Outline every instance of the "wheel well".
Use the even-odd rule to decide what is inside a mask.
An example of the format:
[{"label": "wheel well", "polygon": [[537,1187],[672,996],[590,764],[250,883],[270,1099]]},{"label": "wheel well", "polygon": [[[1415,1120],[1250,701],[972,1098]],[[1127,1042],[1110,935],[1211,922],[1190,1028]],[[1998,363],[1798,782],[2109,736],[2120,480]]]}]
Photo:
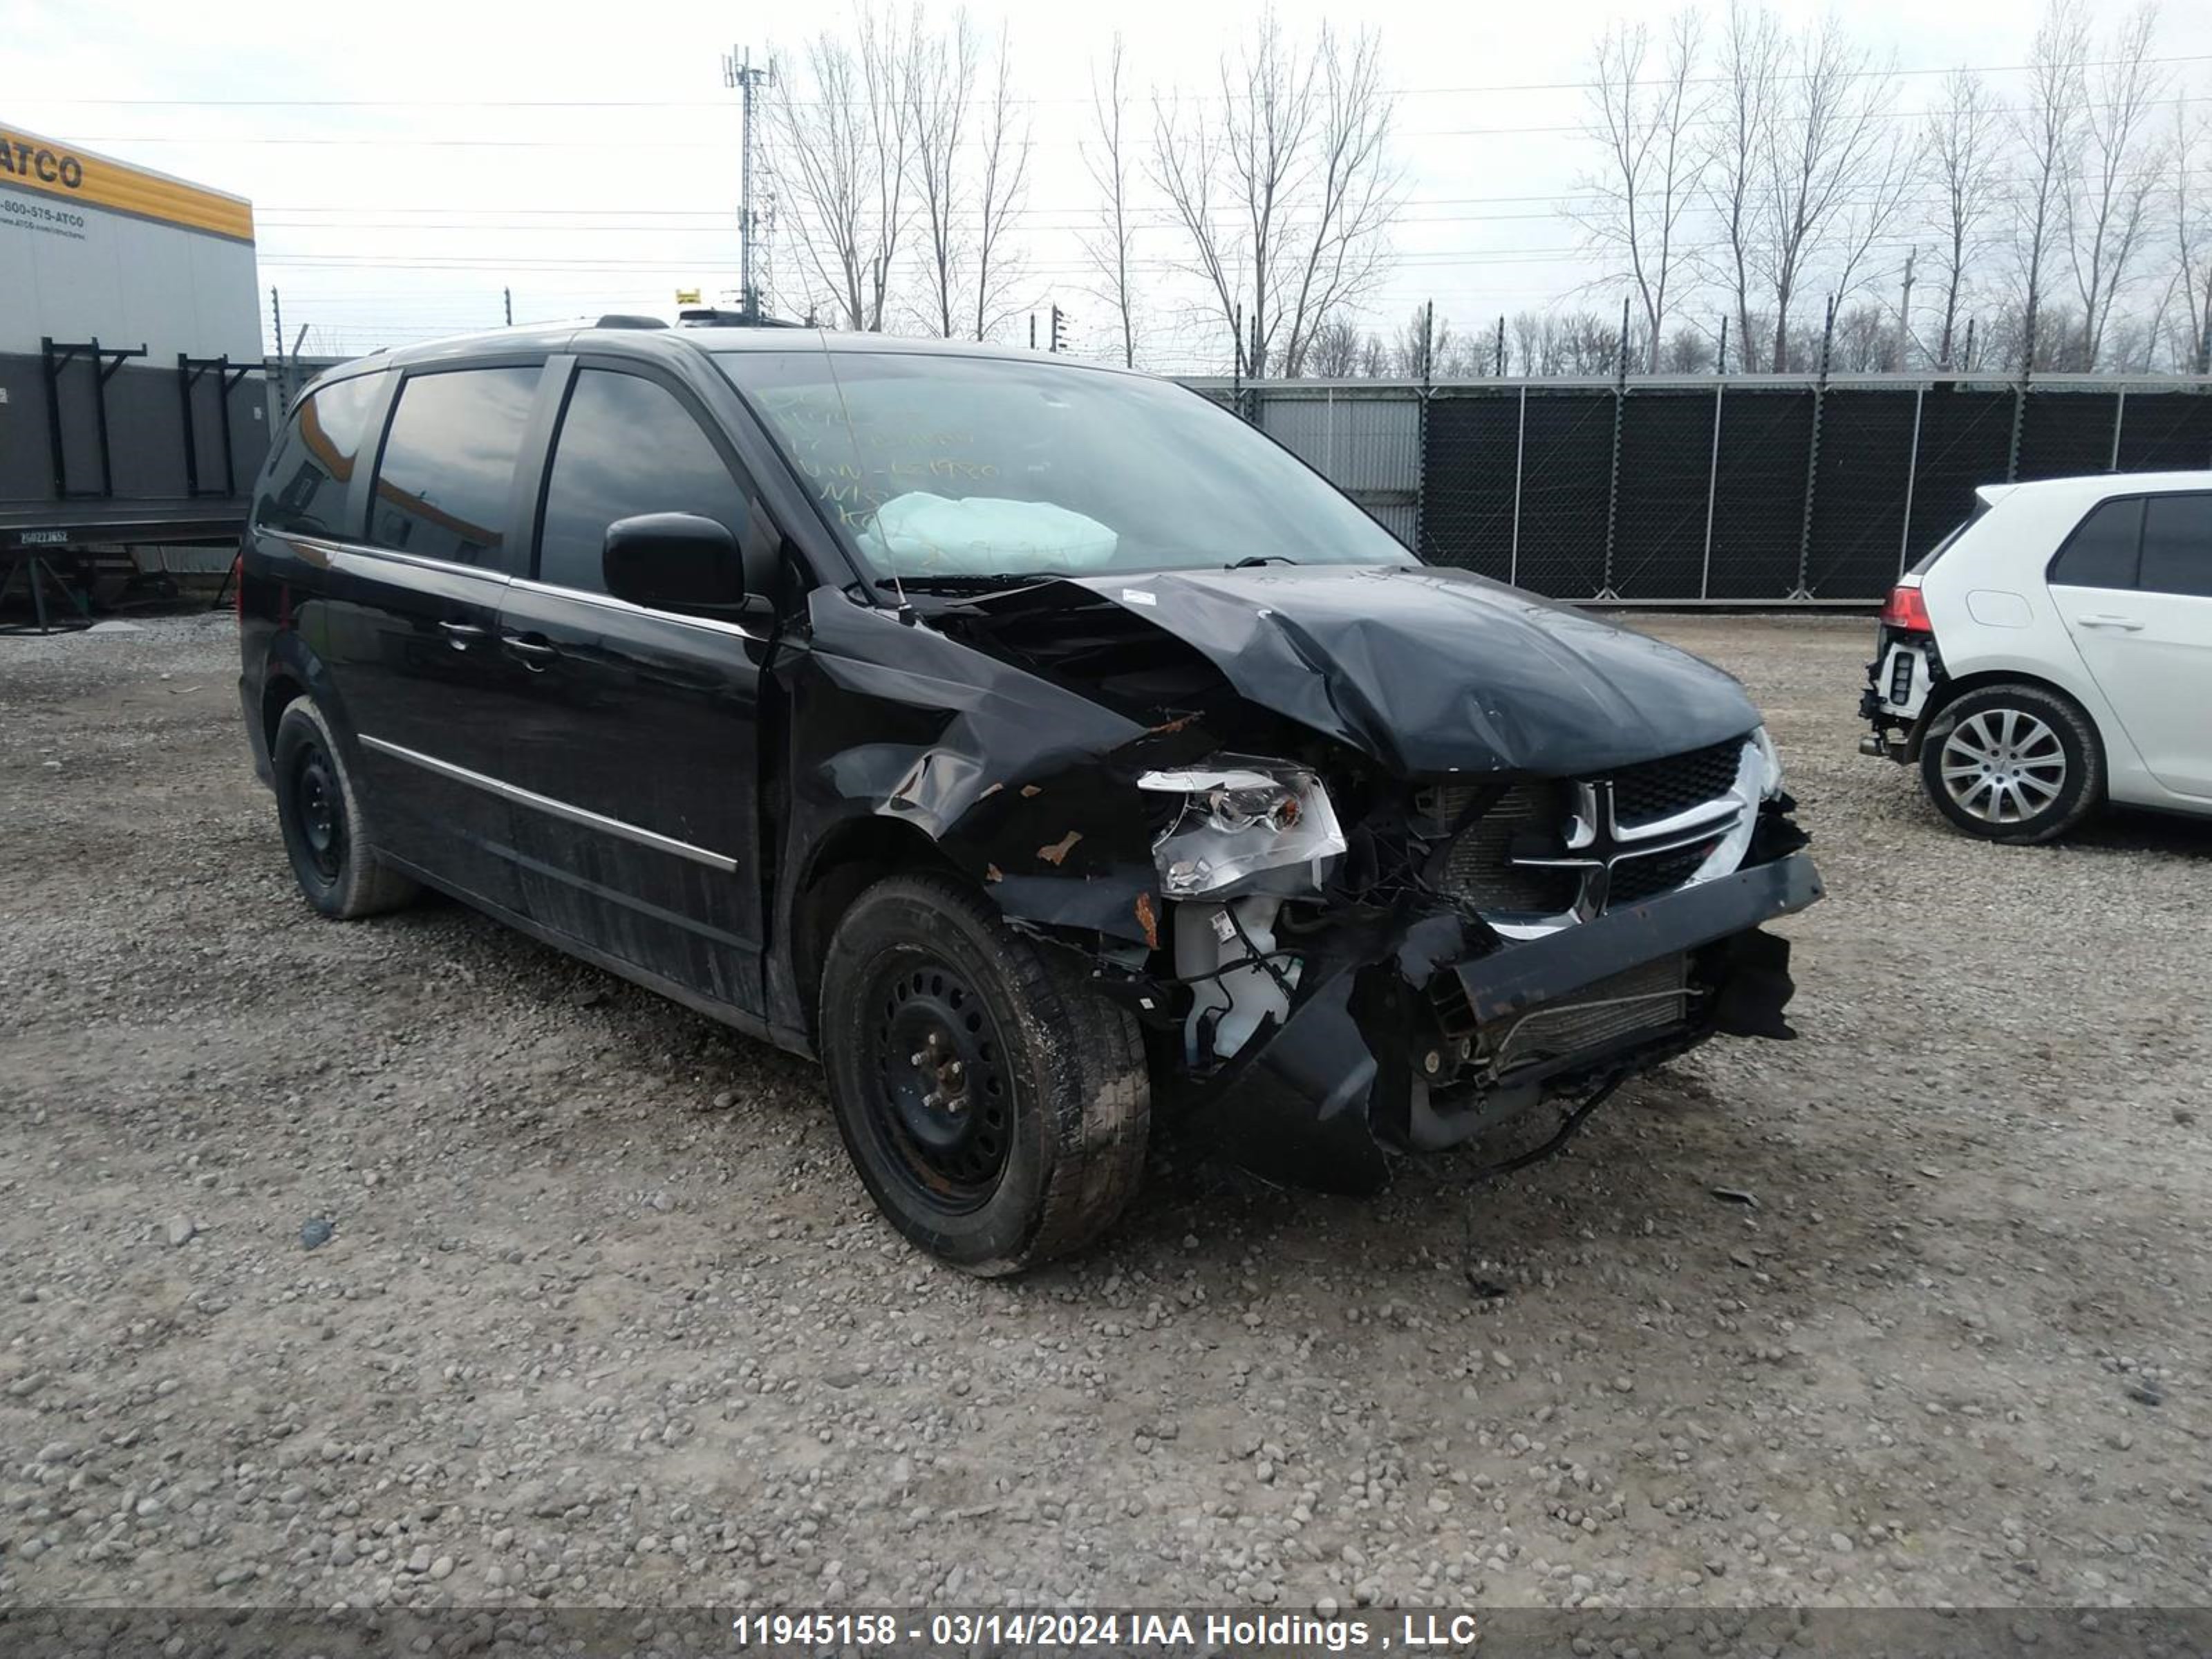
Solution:
[{"label": "wheel well", "polygon": [[962,872],[933,841],[915,826],[893,819],[872,817],[840,826],[816,849],[793,904],[791,939],[793,976],[811,1036],[817,1026],[820,985],[828,945],[842,917],[863,890],[888,875],[914,871],[935,871],[959,876]]},{"label": "wheel well", "polygon": [[1910,737],[1906,752],[1907,761],[1918,762],[1926,735],[1938,714],[1961,697],[1975,690],[2002,684],[2017,684],[2031,687],[2065,703],[2076,711],[2100,745],[2101,761],[2102,733],[2095,719],[2072,694],[2053,683],[2030,672],[2009,670],[1988,670],[1944,680],[1935,687]]},{"label": "wheel well", "polygon": [[306,688],[288,672],[272,668],[266,676],[261,696],[260,716],[267,749],[273,760],[277,727],[284,710],[296,698],[306,694]]}]

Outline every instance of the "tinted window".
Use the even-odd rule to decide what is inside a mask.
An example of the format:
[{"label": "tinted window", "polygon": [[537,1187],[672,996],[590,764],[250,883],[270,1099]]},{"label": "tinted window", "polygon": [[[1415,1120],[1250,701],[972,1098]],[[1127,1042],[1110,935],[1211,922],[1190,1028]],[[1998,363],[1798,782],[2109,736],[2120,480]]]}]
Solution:
[{"label": "tinted window", "polygon": [[346,517],[347,499],[372,410],[383,389],[386,375],[377,372],[341,380],[319,389],[300,404],[267,470],[256,521],[273,530],[351,538],[358,534],[358,524]]},{"label": "tinted window", "polygon": [[632,374],[587,369],[578,375],[555,447],[540,533],[539,580],[588,591],[603,591],[601,554],[606,527],[620,519],[651,513],[681,512],[714,519],[741,538],[748,522],[745,496],[699,424],[667,389]]},{"label": "tinted window", "polygon": [[532,367],[439,373],[410,377],[404,385],[384,448],[370,514],[369,539],[376,545],[458,562],[507,568],[512,486],[526,424],[541,371]]},{"label": "tinted window", "polygon": [[2212,494],[2155,497],[2147,502],[2142,536],[2140,585],[2144,591],[2212,598]]},{"label": "tinted window", "polygon": [[2063,545],[2051,568],[2048,580],[2054,585],[2113,589],[2130,589],[2136,586],[2136,557],[2143,503],[2141,498],[2105,502],[2093,510]]},{"label": "tinted window", "polygon": [[839,534],[882,574],[908,577],[1216,568],[1258,556],[1304,563],[1413,563],[1406,550],[1362,509],[1255,428],[1192,392],[1146,377],[1029,359],[811,349],[718,353],[722,368],[761,410],[769,430]]}]

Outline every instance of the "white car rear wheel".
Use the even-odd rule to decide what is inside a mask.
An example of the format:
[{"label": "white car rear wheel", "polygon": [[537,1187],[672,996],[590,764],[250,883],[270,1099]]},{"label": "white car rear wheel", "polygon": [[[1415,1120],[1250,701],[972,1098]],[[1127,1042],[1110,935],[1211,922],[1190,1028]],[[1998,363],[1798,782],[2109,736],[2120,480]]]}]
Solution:
[{"label": "white car rear wheel", "polygon": [[2021,684],[1981,687],[1960,697],[1936,715],[1922,744],[1921,764],[1923,786],[1931,801],[1957,826],[1978,836],[2009,842],[2040,842],[2054,839],[2078,823],[2103,799],[2101,751],[2086,716],[2068,700],[2038,685]]}]

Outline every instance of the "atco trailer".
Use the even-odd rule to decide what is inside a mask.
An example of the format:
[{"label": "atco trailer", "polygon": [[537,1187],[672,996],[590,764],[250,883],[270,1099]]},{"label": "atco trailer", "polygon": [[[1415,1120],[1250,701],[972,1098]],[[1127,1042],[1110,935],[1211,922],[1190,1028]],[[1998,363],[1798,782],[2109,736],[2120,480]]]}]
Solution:
[{"label": "atco trailer", "polygon": [[43,625],[48,602],[59,595],[81,614],[94,565],[136,546],[234,541],[242,527],[247,496],[268,444],[252,216],[249,202],[0,124],[0,595],[27,582]]}]

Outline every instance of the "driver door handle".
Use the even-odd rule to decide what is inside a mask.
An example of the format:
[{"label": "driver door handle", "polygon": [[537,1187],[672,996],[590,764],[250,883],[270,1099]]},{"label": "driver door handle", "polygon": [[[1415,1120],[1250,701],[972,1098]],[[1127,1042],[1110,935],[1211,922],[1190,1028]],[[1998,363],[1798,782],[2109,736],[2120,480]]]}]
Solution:
[{"label": "driver door handle", "polygon": [[558,648],[544,640],[521,635],[508,635],[502,639],[502,644],[507,650],[532,668],[541,668],[560,654]]},{"label": "driver door handle", "polygon": [[2085,627],[2130,632],[2141,631],[2144,624],[2139,620],[2127,617],[2101,613],[2083,616],[2076,619]]}]

